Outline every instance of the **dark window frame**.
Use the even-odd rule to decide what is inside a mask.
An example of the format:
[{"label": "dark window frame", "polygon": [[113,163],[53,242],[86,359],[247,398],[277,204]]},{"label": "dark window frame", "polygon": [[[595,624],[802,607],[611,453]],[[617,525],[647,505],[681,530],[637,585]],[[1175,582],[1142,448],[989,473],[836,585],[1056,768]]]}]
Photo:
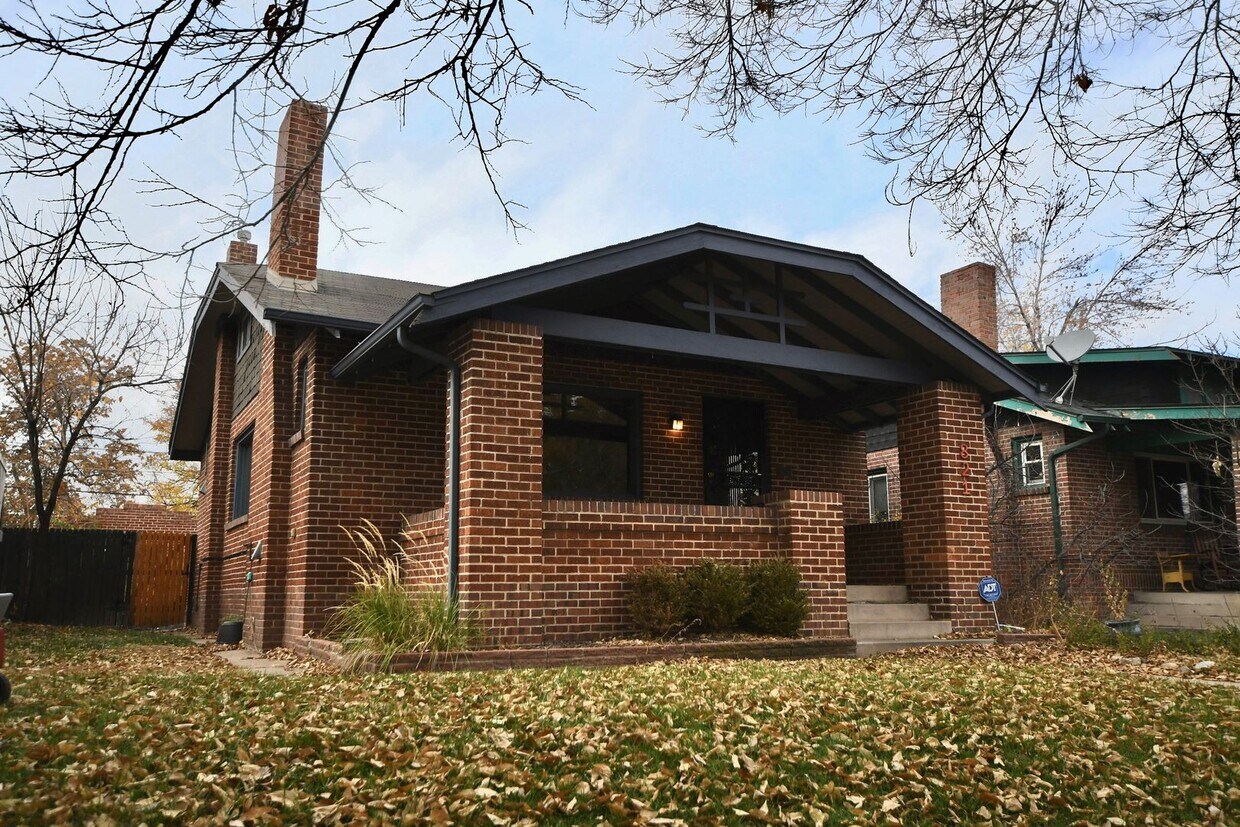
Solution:
[{"label": "dark window frame", "polygon": [[303,434],[305,429],[308,397],[308,356],[303,355],[298,361],[295,375],[294,402],[294,414],[293,418],[294,434]]},{"label": "dark window frame", "polygon": [[[1136,471],[1135,479],[1139,517],[1142,523],[1178,525],[1187,525],[1209,521],[1216,508],[1205,469],[1188,457],[1160,454],[1135,454]],[[1179,466],[1183,472],[1172,485],[1178,488],[1175,496],[1178,514],[1165,514],[1159,495],[1160,487],[1158,483],[1160,477],[1155,468],[1158,464]],[[1184,513],[1183,493],[1177,491],[1180,484],[1187,485],[1188,513]]]},{"label": "dark window frame", "polygon": [[236,325],[235,354],[235,361],[239,362],[253,345],[256,338],[255,330],[256,322],[247,312]]},{"label": "dark window frame", "polygon": [[559,500],[587,499],[617,501],[640,501],[643,495],[642,426],[644,412],[642,395],[639,391],[566,383],[546,383],[543,389],[544,411],[547,396],[553,394],[570,395],[624,402],[630,406],[630,415],[625,426],[609,426],[595,423],[573,422],[560,419],[548,419],[544,413],[542,422],[544,451],[549,430],[553,435],[592,438],[618,442],[622,440],[610,438],[621,428],[625,430],[628,449],[626,494],[593,491],[567,492],[549,492],[546,483],[546,459],[544,454],[544,499]]},{"label": "dark window frame", "polygon": [[729,405],[750,406],[760,410],[761,429],[758,443],[758,482],[756,499],[758,503],[765,502],[764,498],[772,492],[771,465],[771,445],[770,406],[766,399],[745,397],[708,395],[702,398],[702,420],[703,424],[702,445],[703,471],[703,504],[708,505],[727,505],[731,503],[712,502],[712,491],[710,483],[706,478],[710,471],[708,458],[709,448],[707,443],[710,426],[708,420],[712,414]]},{"label": "dark window frame", "polygon": [[[1048,486],[1047,452],[1044,437],[1040,434],[1018,437],[1012,440],[1012,451],[1016,482],[1018,488],[1026,490],[1042,489]],[[1039,458],[1037,462],[1041,467],[1041,474],[1039,479],[1035,481],[1028,480],[1026,471],[1027,461],[1025,454],[1026,449],[1036,443],[1039,449]]]},{"label": "dark window frame", "polygon": [[[867,470],[867,498],[870,523],[887,522],[892,519],[890,496],[890,474],[886,466]],[[883,479],[884,495],[886,502],[886,509],[876,512],[874,508],[873,481],[880,477]]]},{"label": "dark window frame", "polygon": [[230,520],[236,520],[249,516],[252,476],[254,425],[251,425],[233,443],[233,455],[230,506]]}]

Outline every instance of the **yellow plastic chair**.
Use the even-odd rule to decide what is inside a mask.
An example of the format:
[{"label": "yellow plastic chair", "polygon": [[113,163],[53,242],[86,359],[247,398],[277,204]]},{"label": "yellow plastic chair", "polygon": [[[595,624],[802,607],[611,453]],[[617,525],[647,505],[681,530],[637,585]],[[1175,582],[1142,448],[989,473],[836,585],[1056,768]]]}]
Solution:
[{"label": "yellow plastic chair", "polygon": [[1166,591],[1168,585],[1178,584],[1184,592],[1189,591],[1189,586],[1194,584],[1193,572],[1185,565],[1196,557],[1190,554],[1159,555],[1159,559],[1162,581],[1162,590]]}]

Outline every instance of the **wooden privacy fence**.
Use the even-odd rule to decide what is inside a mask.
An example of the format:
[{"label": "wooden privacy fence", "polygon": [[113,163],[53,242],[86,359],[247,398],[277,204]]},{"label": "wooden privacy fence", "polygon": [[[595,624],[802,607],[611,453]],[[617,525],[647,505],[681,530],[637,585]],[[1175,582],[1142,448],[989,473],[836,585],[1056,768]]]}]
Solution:
[{"label": "wooden privacy fence", "polygon": [[133,568],[130,611],[130,624],[137,627],[166,626],[184,623],[187,618],[189,571],[192,548],[192,535],[156,532],[140,532],[138,536]]},{"label": "wooden privacy fence", "polygon": [[123,625],[127,624],[132,568],[137,535],[133,532],[94,530],[54,530],[42,532],[32,529],[5,528],[0,543],[0,592],[14,592],[10,615],[15,620],[60,625]]},{"label": "wooden privacy fence", "polygon": [[33,529],[5,528],[0,543],[0,592],[15,593],[8,617],[19,621],[57,625],[120,626],[164,626],[182,624],[187,621],[193,536],[184,534],[103,530],[54,529],[43,533]]}]

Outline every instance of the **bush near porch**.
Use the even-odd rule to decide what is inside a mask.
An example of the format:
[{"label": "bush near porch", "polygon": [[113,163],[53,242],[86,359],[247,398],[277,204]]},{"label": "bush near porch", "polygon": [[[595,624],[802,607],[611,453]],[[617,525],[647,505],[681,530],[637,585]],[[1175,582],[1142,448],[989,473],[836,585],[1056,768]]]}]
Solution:
[{"label": "bush near porch", "polygon": [[935,824],[992,822],[1222,824],[1237,807],[1238,774],[1231,757],[1240,731],[1236,688],[1157,680],[1115,667],[1108,659],[1033,647],[925,652],[894,657],[797,662],[693,662],[610,669],[278,678],[231,669],[203,647],[161,645],[177,638],[14,627],[8,641],[15,702],[0,712],[6,759],[0,763],[0,822],[37,825],[57,822],[302,824],[309,823],[627,823],[666,819],[670,823]]},{"label": "bush near porch", "polygon": [[728,633],[742,630],[754,633],[794,637],[798,634],[808,613],[808,595],[800,586],[800,570],[788,560],[777,559],[756,562],[744,568],[731,563],[709,560],[679,570],[662,565],[636,570],[626,577],[630,621],[643,637],[661,640],[671,635]]}]

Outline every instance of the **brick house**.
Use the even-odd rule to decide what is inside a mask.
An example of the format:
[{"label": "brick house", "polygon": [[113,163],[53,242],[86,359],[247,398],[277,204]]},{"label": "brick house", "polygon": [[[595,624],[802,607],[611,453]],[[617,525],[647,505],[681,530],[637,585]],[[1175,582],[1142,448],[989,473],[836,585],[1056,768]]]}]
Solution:
[{"label": "brick house", "polygon": [[[1008,353],[1005,358],[1040,385],[1036,404],[1028,399],[1000,399],[991,407],[989,456],[993,543],[997,574],[1016,592],[1040,587],[1063,571],[1066,585],[1074,595],[1096,600],[1102,598],[1101,566],[1110,563],[1124,587],[1136,591],[1162,588],[1160,557],[1187,555],[1197,588],[1234,589],[1240,585],[1236,522],[1240,364],[1240,359],[1171,347],[1094,348],[1080,360],[1078,377],[1064,404],[1054,401],[1073,373],[1070,367],[1042,353]],[[997,343],[994,269],[976,264],[942,276],[942,311],[993,348]],[[872,521],[877,524],[901,510],[899,434],[894,421],[867,430],[867,463]]]},{"label": "brick house", "polygon": [[[319,633],[348,590],[350,547],[341,529],[369,519],[394,536],[406,525],[409,584],[442,588],[481,615],[489,643],[514,646],[590,640],[627,631],[622,582],[626,571],[655,563],[688,564],[705,556],[743,561],[785,556],[800,566],[812,601],[805,634],[852,645],[847,590],[873,549],[900,557],[899,583],[941,625],[968,632],[991,622],[975,586],[991,567],[984,471],[983,405],[1037,391],[1020,371],[861,257],[699,224],[449,288],[320,269],[317,262],[320,108],[299,101],[290,108],[280,133],[272,237],[263,263],[247,236],[231,242],[196,316],[170,445],[173,458],[201,461],[195,624],[206,631],[243,608],[249,552],[261,540],[246,616],[248,646],[292,645]],[[865,427],[897,418],[904,475],[901,540],[868,536]]]}]

